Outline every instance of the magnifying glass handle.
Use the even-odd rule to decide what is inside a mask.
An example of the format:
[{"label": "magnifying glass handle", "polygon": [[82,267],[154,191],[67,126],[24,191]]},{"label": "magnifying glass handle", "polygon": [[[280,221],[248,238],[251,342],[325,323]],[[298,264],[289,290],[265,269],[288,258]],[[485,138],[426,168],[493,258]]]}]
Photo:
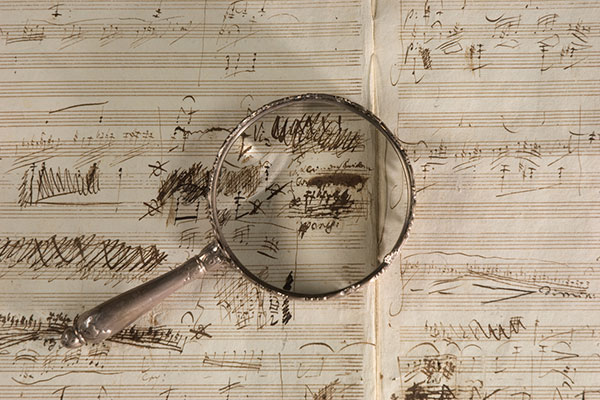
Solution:
[{"label": "magnifying glass handle", "polygon": [[68,348],[76,348],[85,344],[98,343],[112,336],[131,324],[158,304],[167,297],[190,282],[201,277],[209,269],[226,263],[226,258],[218,245],[213,242],[206,246],[200,253],[176,268],[152,280],[119,295],[83,313],[76,318],[72,327],[68,327],[62,334],[61,343]]}]

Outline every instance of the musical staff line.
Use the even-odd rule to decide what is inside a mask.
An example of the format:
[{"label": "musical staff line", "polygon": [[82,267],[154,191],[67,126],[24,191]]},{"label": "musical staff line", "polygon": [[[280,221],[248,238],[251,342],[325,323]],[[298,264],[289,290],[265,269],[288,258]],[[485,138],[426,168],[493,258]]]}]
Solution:
[{"label": "musical staff line", "polygon": [[233,81],[213,80],[204,80],[199,83],[195,80],[107,80],[100,82],[94,80],[78,81],[20,81],[0,82],[0,98],[52,98],[58,96],[71,97],[130,97],[134,96],[157,97],[167,96],[180,98],[182,93],[191,93],[195,96],[240,96],[240,93],[251,93],[255,96],[283,96],[287,94],[322,91],[334,94],[350,96],[362,94],[362,81],[358,78],[333,78],[327,79],[265,80],[258,81],[238,80]]}]

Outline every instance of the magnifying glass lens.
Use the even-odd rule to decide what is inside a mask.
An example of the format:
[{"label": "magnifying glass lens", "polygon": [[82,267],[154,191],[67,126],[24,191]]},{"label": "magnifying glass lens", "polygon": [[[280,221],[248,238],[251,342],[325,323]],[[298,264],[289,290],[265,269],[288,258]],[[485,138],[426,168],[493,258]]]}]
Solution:
[{"label": "magnifying glass lens", "polygon": [[214,195],[213,212],[218,222],[215,228],[220,244],[240,270],[263,287],[299,297],[325,297],[339,293],[369,280],[385,267],[405,236],[410,222],[413,196],[411,174],[404,154],[387,129],[371,114],[351,103],[319,99],[306,99],[298,102],[287,102],[260,112],[238,127],[238,133],[224,147],[215,172],[217,191]]}]

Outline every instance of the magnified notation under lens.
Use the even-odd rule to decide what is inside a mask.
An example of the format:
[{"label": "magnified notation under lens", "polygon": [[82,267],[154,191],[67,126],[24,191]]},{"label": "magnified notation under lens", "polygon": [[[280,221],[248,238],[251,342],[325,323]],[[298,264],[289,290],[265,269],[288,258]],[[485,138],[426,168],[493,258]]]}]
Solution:
[{"label": "magnified notation under lens", "polygon": [[236,264],[250,277],[264,287],[299,297],[312,297],[335,293],[363,282],[379,271],[386,255],[396,250],[407,229],[411,215],[413,197],[411,175],[404,155],[389,133],[384,131],[370,113],[366,116],[343,102],[319,99],[306,100],[297,102],[288,102],[270,112],[262,113],[226,146],[216,177],[218,181],[214,210],[217,215],[222,245]]}]

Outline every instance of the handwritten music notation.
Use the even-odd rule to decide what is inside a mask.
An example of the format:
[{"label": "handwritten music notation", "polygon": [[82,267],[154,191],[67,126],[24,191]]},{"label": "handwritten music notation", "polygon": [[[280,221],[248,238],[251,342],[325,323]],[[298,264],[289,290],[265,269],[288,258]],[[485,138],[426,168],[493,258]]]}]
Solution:
[{"label": "handwritten music notation", "polygon": [[[597,318],[600,180],[597,169],[600,110],[598,87],[600,7],[591,0],[380,0],[373,2],[326,0],[91,1],[81,2],[3,2],[0,6],[0,189],[0,216],[0,397],[40,399],[137,398],[175,399],[212,398],[468,400],[594,399],[600,391],[596,382],[600,322]],[[310,91],[338,94],[368,105],[398,134],[414,169],[417,197],[414,225],[396,264],[372,286],[342,299],[306,303],[282,298],[258,289],[233,270],[217,269],[193,286],[173,296],[135,324],[101,345],[75,350],[61,349],[57,339],[77,314],[130,287],[167,271],[200,250],[211,236],[206,214],[207,177],[222,140],[246,114],[274,98]],[[259,234],[247,226],[233,232],[238,244],[254,243],[264,254],[295,248],[330,251],[332,234],[358,252],[364,245],[364,232],[357,229],[336,230],[336,220],[313,220],[277,237]],[[251,193],[256,171],[249,170],[228,176]],[[347,218],[365,217],[365,202],[355,201],[343,210]],[[306,184],[307,171],[285,171],[293,175],[292,189]],[[329,205],[316,195],[306,199],[316,211]],[[360,165],[339,164],[332,168],[360,174]],[[347,263],[347,270],[360,271],[361,263]],[[314,280],[328,279],[327,272],[316,273]]]},{"label": "handwritten music notation", "polygon": [[596,170],[598,135],[597,56],[600,9],[597,3],[585,1],[432,1],[379,2],[375,27],[380,26],[380,35],[395,38],[387,47],[376,47],[384,80],[378,91],[384,119],[391,120],[413,164],[418,194],[413,229],[391,278],[380,281],[380,311],[383,318],[379,341],[387,346],[378,362],[381,376],[380,399],[580,399],[598,396],[595,362],[599,340],[596,299],[599,293],[598,259],[598,176]]},{"label": "handwritten music notation", "polygon": [[[598,21],[594,20],[594,13],[583,15],[570,9],[558,9],[547,3],[533,4],[514,2],[513,7],[507,4],[505,8],[495,8],[477,9],[478,2],[472,5],[466,0],[460,10],[438,0],[410,6],[404,3],[401,12],[401,23],[398,27],[397,37],[401,48],[395,60],[390,78],[393,85],[406,82],[427,84],[429,75],[442,74],[452,81],[450,73],[467,73],[485,78],[478,81],[478,94],[489,85],[501,86],[500,92],[506,94],[511,92],[509,82],[504,89],[501,81],[494,81],[493,77],[501,71],[512,71],[513,83],[522,83],[524,88],[516,93],[520,96],[527,96],[526,87],[534,85],[532,89],[540,95],[547,90],[543,84],[556,85],[562,82],[570,82],[571,70],[596,68],[598,63],[596,47],[598,36]],[[467,80],[452,83],[454,89],[469,88]],[[554,82],[549,82],[541,77],[550,74]],[[459,93],[446,90],[446,94],[461,97]],[[443,85],[443,80],[434,79],[436,84]],[[580,2],[562,2],[571,6]],[[425,91],[422,95],[432,96]]]},{"label": "handwritten music notation", "polygon": [[[3,2],[0,7],[0,171],[2,229],[0,238],[0,397],[37,399],[116,398],[190,399],[195,398],[278,398],[361,399],[370,396],[372,368],[375,355],[372,288],[327,303],[295,301],[262,291],[233,269],[215,270],[182,292],[177,293],[140,320],[102,344],[71,351],[60,347],[59,336],[78,314],[131,287],[170,270],[199,251],[210,239],[210,225],[206,216],[209,172],[225,136],[251,111],[276,98],[304,92],[328,92],[368,104],[369,5],[356,0],[156,1],[120,1]],[[316,252],[329,249],[336,220],[312,219],[282,237],[257,234],[249,225],[234,232],[238,243],[253,243],[266,255],[299,247]],[[223,191],[253,192],[257,170],[225,170]],[[316,214],[340,194],[319,195],[315,189],[303,205]],[[359,251],[365,248],[364,231],[349,229],[334,234]],[[345,218],[364,218],[365,204],[355,199],[342,209]],[[307,186],[308,173],[290,170],[294,180],[286,189]],[[362,268],[361,263],[336,264],[354,273]],[[362,165],[337,165],[351,172],[360,172]],[[312,279],[327,279],[326,270]]]}]

